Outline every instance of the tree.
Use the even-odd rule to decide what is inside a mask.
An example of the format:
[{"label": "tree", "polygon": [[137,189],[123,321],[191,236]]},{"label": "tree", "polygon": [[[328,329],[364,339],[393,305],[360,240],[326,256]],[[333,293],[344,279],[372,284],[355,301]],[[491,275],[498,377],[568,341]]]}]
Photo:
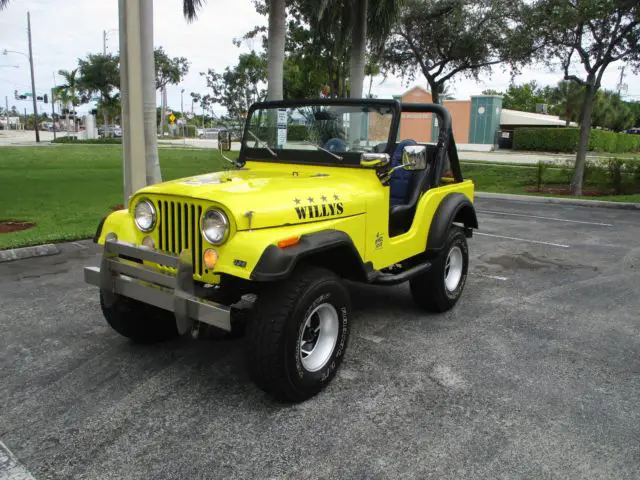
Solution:
[{"label": "tree", "polygon": [[283,76],[285,56],[286,18],[285,0],[269,0],[269,17],[268,46],[267,51],[268,55],[267,86],[268,84],[267,100],[283,100]]},{"label": "tree", "polygon": [[[84,59],[78,59],[80,77],[79,84],[82,90],[86,93],[87,97],[96,93],[100,95],[99,107],[103,113],[113,112],[114,108],[114,104],[119,103],[119,99],[114,98],[120,86],[120,78],[119,59],[116,55],[90,54]],[[107,124],[109,121],[109,114],[104,118]]]},{"label": "tree", "polygon": [[434,103],[439,103],[439,92],[444,84],[459,74],[477,79],[480,73],[491,71],[491,66],[499,64],[509,64],[512,68],[532,61],[533,55],[540,47],[539,41],[522,22],[527,7],[519,0],[408,0],[401,11],[398,25],[387,42],[383,60],[387,69],[413,81],[417,73],[422,73],[429,85]]},{"label": "tree", "polygon": [[265,55],[259,55],[254,51],[248,54],[240,54],[237,65],[232,68],[226,67],[223,73],[219,73],[212,69],[200,74],[206,77],[207,85],[212,91],[211,101],[221,105],[226,108],[230,117],[240,121],[244,118],[251,104],[265,99],[267,92],[264,87],[267,80],[267,59]]},{"label": "tree", "polygon": [[[575,170],[570,186],[574,194],[581,195],[592,114],[596,95],[601,86],[602,77],[611,63],[622,60],[640,69],[640,7],[637,0],[539,0],[534,4],[529,21],[533,28],[538,28],[541,36],[545,39],[548,57],[559,60],[564,72],[564,79],[577,83],[585,89],[580,122],[580,138],[575,163]],[[573,72],[576,57],[584,72],[581,76]]]},{"label": "tree", "polygon": [[164,91],[167,85],[171,84],[175,85],[179,84],[182,79],[189,72],[189,61],[184,57],[169,57],[164,51],[162,47],[158,47],[154,51],[155,72],[156,82],[156,90],[163,91],[161,109],[160,131],[164,133],[165,115],[166,106],[164,103]]},{"label": "tree", "polygon": [[[58,73],[66,82],[62,85],[56,87],[56,93],[58,97],[66,107],[67,111],[66,115],[67,133],[69,129],[69,110],[75,110],[75,107],[79,106],[81,102],[79,95],[78,96],[80,80],[77,75],[79,69],[77,68],[70,71],[66,70],[59,70]],[[77,125],[76,116],[74,112],[74,131],[77,132]]]}]

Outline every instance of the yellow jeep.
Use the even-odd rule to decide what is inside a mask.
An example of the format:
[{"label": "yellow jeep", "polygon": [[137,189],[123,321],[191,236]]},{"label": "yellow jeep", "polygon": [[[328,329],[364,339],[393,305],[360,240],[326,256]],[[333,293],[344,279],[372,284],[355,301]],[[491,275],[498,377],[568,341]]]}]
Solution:
[{"label": "yellow jeep", "polygon": [[[237,160],[232,169],[148,186],[133,194],[127,209],[110,213],[100,224],[94,240],[105,247],[100,266],[84,268],[86,282],[100,287],[100,303],[106,320],[117,332],[138,342],[153,342],[188,333],[196,336],[206,330],[231,332],[246,330],[248,369],[257,386],[279,398],[300,402],[319,392],[332,379],[344,356],[350,331],[351,307],[346,280],[388,286],[408,281],[414,301],[423,309],[440,313],[454,307],[465,285],[468,265],[467,239],[478,226],[473,202],[474,184],[462,178],[448,110],[434,104],[402,104],[388,99],[324,100],[260,102],[250,107]],[[401,116],[405,111],[438,117],[438,142],[422,145],[409,139],[397,141]],[[219,148],[231,141],[226,131],[218,138]]]}]

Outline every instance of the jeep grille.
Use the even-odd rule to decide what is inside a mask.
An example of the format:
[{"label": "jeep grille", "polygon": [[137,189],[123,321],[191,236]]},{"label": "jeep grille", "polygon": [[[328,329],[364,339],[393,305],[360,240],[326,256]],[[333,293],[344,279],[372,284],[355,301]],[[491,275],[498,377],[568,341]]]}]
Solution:
[{"label": "jeep grille", "polygon": [[200,227],[200,220],[203,207],[183,202],[157,200],[159,222],[158,235],[158,249],[179,255],[182,250],[190,248],[194,267],[194,275],[201,277],[203,273],[202,257],[203,243]]}]

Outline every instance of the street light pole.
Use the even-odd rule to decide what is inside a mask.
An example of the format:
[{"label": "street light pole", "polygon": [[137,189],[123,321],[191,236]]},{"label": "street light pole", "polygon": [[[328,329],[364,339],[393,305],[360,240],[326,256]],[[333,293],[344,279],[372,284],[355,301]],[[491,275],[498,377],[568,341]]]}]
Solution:
[{"label": "street light pole", "polygon": [[37,98],[35,85],[34,68],[33,64],[32,43],[31,31],[30,16],[30,12],[27,12],[28,30],[29,61],[30,65],[31,75],[32,97],[33,102],[34,118],[34,128],[35,132],[36,142],[40,142],[40,139],[38,125]]}]

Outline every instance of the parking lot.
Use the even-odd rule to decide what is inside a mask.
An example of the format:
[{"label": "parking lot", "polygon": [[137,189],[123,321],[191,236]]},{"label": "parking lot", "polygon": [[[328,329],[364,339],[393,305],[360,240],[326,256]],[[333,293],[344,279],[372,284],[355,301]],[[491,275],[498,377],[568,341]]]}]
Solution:
[{"label": "parking lot", "polygon": [[532,479],[640,479],[640,211],[477,199],[480,229],[470,242],[471,262],[467,286],[458,306],[444,315],[426,315],[413,306],[408,287],[349,286],[356,305],[349,348],[340,372],[325,392],[301,405],[280,405],[259,391],[248,378],[243,365],[242,340],[204,341],[181,340],[145,348],[129,343],[108,328],[99,311],[97,291],[83,283],[82,266],[97,264],[98,249],[88,241],[62,245],[61,255],[0,264],[0,440],[8,449],[0,453],[0,478],[10,478],[17,461],[37,479],[353,478]]}]

